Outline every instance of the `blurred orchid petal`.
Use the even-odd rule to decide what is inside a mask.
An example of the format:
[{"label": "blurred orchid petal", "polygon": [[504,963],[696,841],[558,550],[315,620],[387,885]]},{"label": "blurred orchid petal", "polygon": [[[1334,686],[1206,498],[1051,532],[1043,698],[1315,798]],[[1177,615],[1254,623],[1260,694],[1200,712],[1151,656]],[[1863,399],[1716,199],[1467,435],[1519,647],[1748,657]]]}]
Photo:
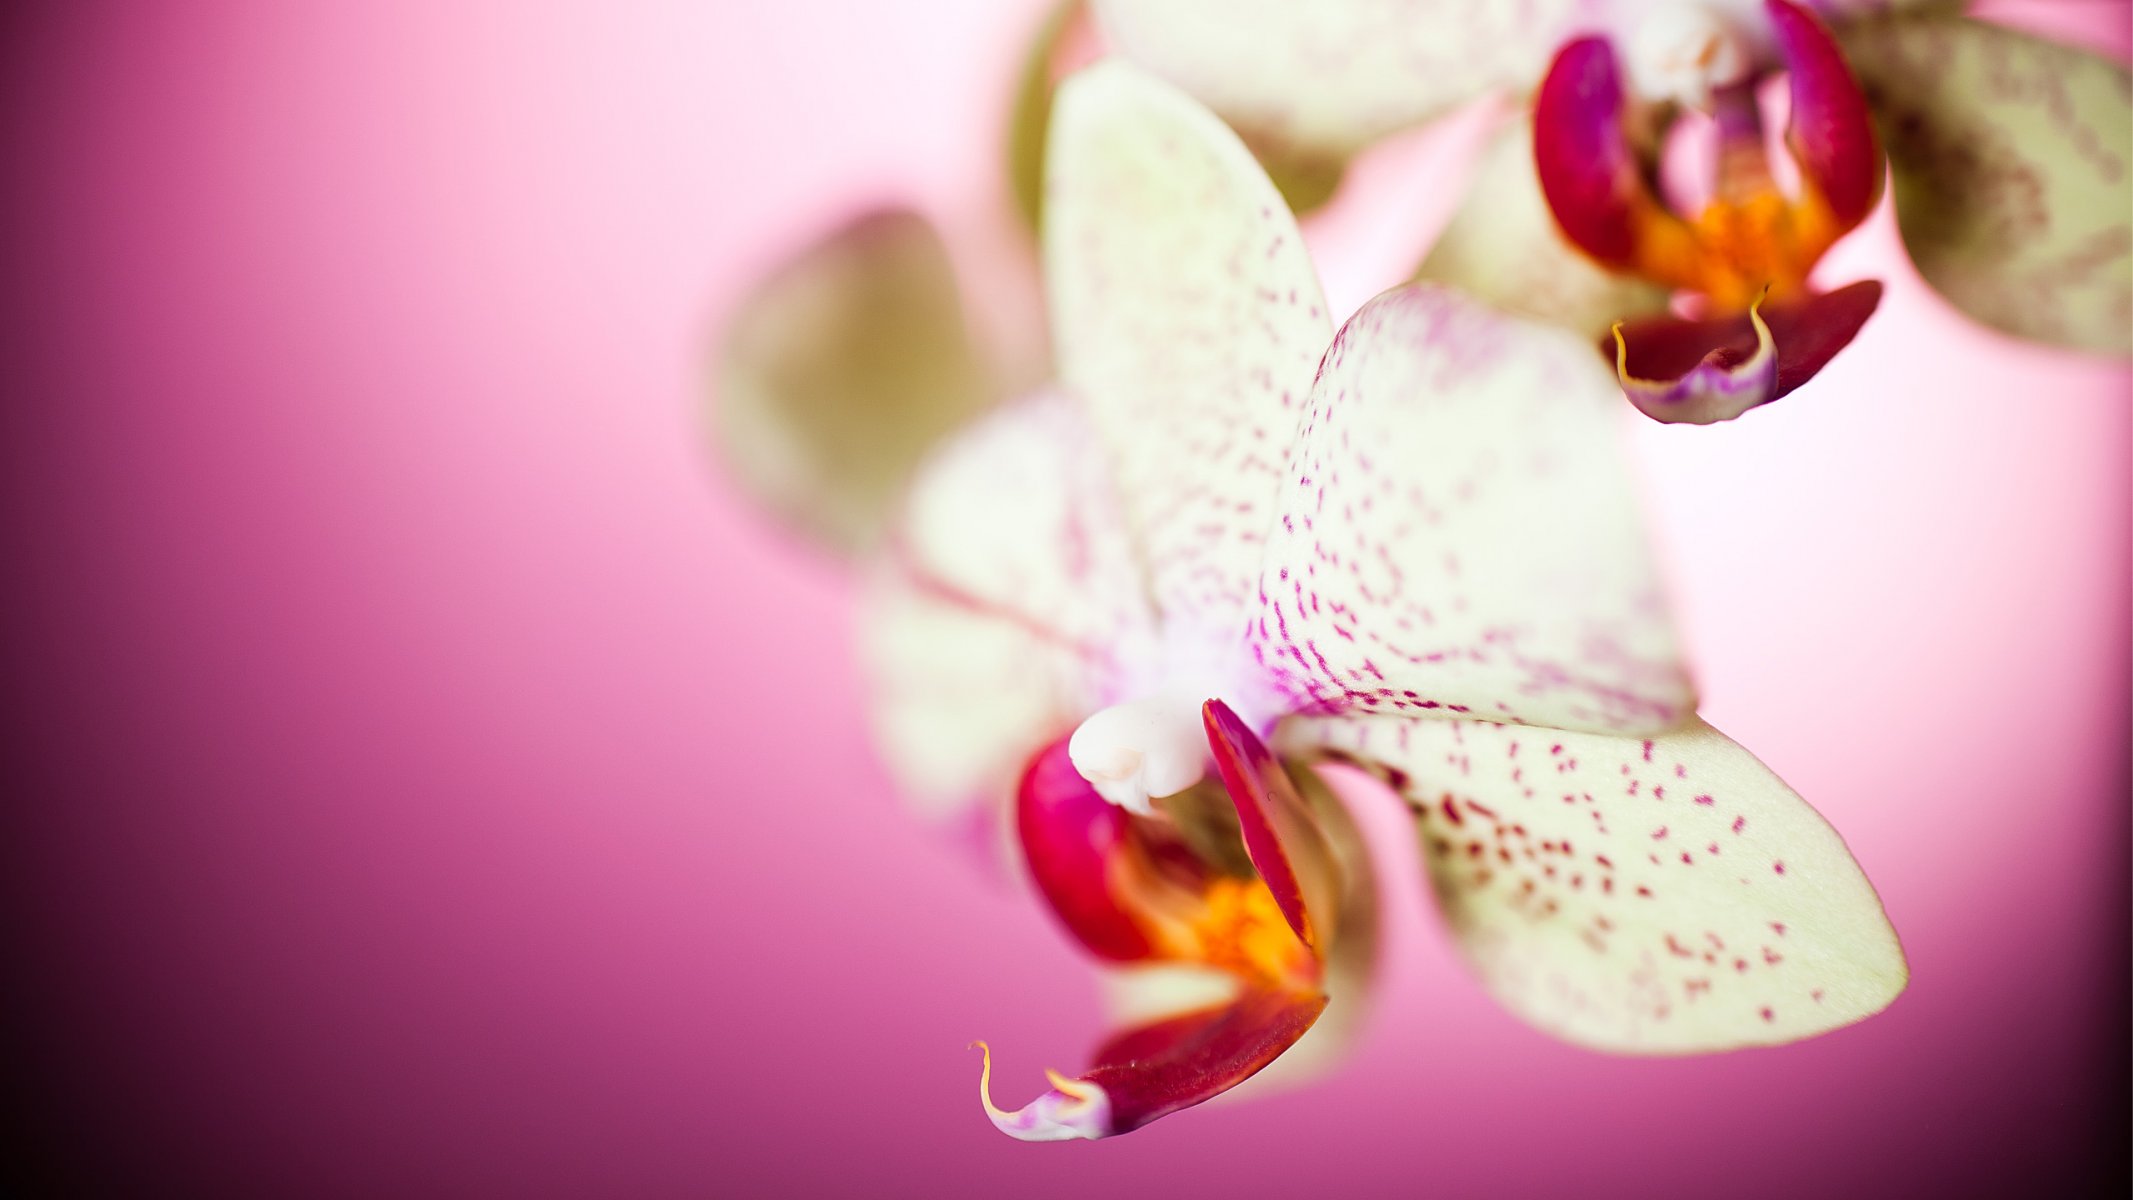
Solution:
[{"label": "blurred orchid petal", "polygon": [[1961,19],[1895,19],[1854,24],[1842,30],[1843,45],[1876,111],[1894,169],[1896,217],[1920,274],[1956,306],[1986,324],[2019,336],[2085,350],[2133,354],[2133,161],[2133,79],[2124,65],[1998,27]]},{"label": "blurred orchid petal", "polygon": [[1800,166],[1802,184],[1825,206],[1836,232],[1847,231],[1868,216],[1880,194],[1885,167],[1864,94],[1827,26],[1788,0],[1768,0],[1766,7],[1790,76],[1791,116],[1786,145]]},{"label": "blurred orchid petal", "polygon": [[1555,45],[1582,15],[1574,0],[1551,0],[1519,5],[1476,4],[1465,0],[1323,0],[1305,5],[1266,0],[1093,0],[1107,38],[1122,54],[1191,94],[1230,122],[1255,149],[1276,148],[1340,160],[1387,133],[1416,124],[1495,87],[1521,85],[1533,79]]},{"label": "blurred orchid petal", "polygon": [[766,278],[742,303],[727,332],[720,360],[713,417],[717,446],[731,475],[758,505],[838,553],[851,553],[872,543],[920,458],[941,435],[977,414],[991,398],[986,374],[967,333],[954,273],[939,235],[922,216],[892,208],[859,218],[818,241]]},{"label": "blurred orchid petal", "polygon": [[1131,816],[1099,795],[1074,767],[1062,739],[1033,759],[1018,788],[1017,831],[1035,885],[1065,926],[1092,953],[1104,959],[1132,962],[1155,956],[1148,932],[1138,923],[1121,866],[1129,851]]},{"label": "blurred orchid petal", "polygon": [[1586,342],[1564,331],[1505,317],[1439,287],[1417,286],[1390,291],[1363,307],[1335,339],[1312,388],[1268,539],[1251,635],[1258,658],[1302,707],[1320,710],[1478,717],[1599,730],[1657,730],[1673,725],[1693,707],[1618,441],[1616,388]]},{"label": "blurred orchid petal", "polygon": [[1594,1049],[1633,1054],[1691,1053],[1793,1041],[1856,1022],[1884,1009],[1905,987],[1908,969],[1879,899],[1835,831],[1751,754],[1700,721],[1648,741],[1468,722],[1322,722],[1297,729],[1295,737],[1380,767],[1412,805],[1431,882],[1468,962],[1500,1003],[1549,1033]]},{"label": "blurred orchid petal", "polygon": [[1097,444],[1078,408],[1054,393],[1040,393],[1005,406],[952,437],[930,458],[897,516],[895,531],[868,573],[861,611],[878,743],[903,792],[926,814],[943,819],[984,806],[999,810],[1031,755],[1113,694],[1119,658],[1151,636],[1138,578]]},{"label": "blurred orchid petal", "polygon": [[1692,258],[1690,251],[1671,248],[1692,237],[1685,224],[1662,204],[1648,182],[1646,165],[1628,137],[1625,90],[1617,57],[1607,38],[1585,37],[1566,44],[1556,56],[1536,96],[1533,143],[1539,183],[1558,224],[1569,241],[1602,265],[1621,271],[1638,271],[1668,286],[1695,287],[1694,276],[1675,277],[1663,268]]},{"label": "blurred orchid petal", "polygon": [[1065,54],[1087,26],[1087,12],[1082,0],[1059,0],[1039,25],[1024,56],[1009,120],[1008,155],[1009,181],[1016,207],[1029,230],[1041,229],[1046,148],[1052,105]]},{"label": "blurred orchid petal", "polygon": [[1601,330],[1617,319],[1665,310],[1670,291],[1643,278],[1604,269],[1570,243],[1550,211],[1536,172],[1531,120],[1523,118],[1507,123],[1493,138],[1477,162],[1468,193],[1418,269],[1417,280],[1447,284],[1502,311],[1580,330]]},{"label": "blurred orchid petal", "polygon": [[1657,315],[1618,326],[1602,348],[1616,356],[1620,385],[1640,411],[1660,422],[1702,424],[1733,419],[1749,409],[1786,395],[1812,378],[1852,339],[1877,306],[1883,289],[1877,281],[1861,281],[1833,291],[1759,305],[1747,314],[1694,320]]}]

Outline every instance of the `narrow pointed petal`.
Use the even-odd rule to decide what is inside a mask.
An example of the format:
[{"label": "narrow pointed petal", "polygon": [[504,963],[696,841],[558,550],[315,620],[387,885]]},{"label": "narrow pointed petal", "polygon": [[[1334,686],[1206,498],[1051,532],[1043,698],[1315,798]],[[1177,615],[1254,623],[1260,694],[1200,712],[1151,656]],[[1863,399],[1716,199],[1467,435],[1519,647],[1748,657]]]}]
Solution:
[{"label": "narrow pointed petal", "polygon": [[1908,980],[1903,954],[1873,889],[1834,829],[1749,753],[1700,721],[1649,741],[1469,722],[1322,721],[1292,732],[1381,771],[1413,806],[1426,864],[1442,910],[1471,966],[1500,1003],[1552,1035],[1598,1050],[1638,1054],[1692,1053],[1795,1041],[1864,1019],[1891,1004]]},{"label": "narrow pointed petal", "polygon": [[1989,326],[2029,339],[2098,352],[2133,354],[2133,79],[2123,64],[1981,22],[1950,17],[1861,22],[1842,28],[1843,45],[1875,109],[1892,163],[1897,217],[1907,246],[1922,275],[1954,305]]},{"label": "narrow pointed petal", "polygon": [[1767,10],[1790,75],[1792,112],[1787,145],[1801,168],[1802,179],[1825,204],[1836,234],[1852,228],[1871,212],[1879,196],[1884,174],[1884,162],[1865,97],[1834,37],[1817,17],[1791,0],[1766,0]]},{"label": "narrow pointed petal", "polygon": [[1131,816],[1106,800],[1078,773],[1062,739],[1037,755],[1017,788],[1017,831],[1033,881],[1063,925],[1095,956],[1116,961],[1136,961],[1149,956],[1152,944],[1135,918],[1129,898],[1120,892]]},{"label": "narrow pointed petal", "polygon": [[1280,481],[1280,450],[1291,438],[1331,327],[1316,277],[1294,221],[1257,164],[1220,120],[1180,92],[1115,59],[1083,72],[1062,87],[1055,113],[1045,254],[1062,380],[1085,404],[1104,439],[1157,605],[1171,619],[1209,618],[1224,625],[1241,611],[1257,569],[1268,501]]},{"label": "narrow pointed petal", "polygon": [[1213,698],[1202,707],[1208,744],[1221,778],[1236,809],[1246,850],[1290,927],[1307,947],[1323,952],[1336,925],[1338,895],[1330,848],[1291,777],[1258,737],[1224,702]]},{"label": "narrow pointed petal", "polygon": [[1765,303],[1740,316],[1692,320],[1662,315],[1619,326],[1601,348],[1616,360],[1619,381],[1626,395],[1644,414],[1664,423],[1707,424],[1736,418],[1749,409],[1786,395],[1811,379],[1852,339],[1877,307],[1882,291],[1879,281],[1861,281],[1836,290],[1777,303]]},{"label": "narrow pointed petal", "polygon": [[1153,636],[1099,447],[1077,407],[1055,394],[1039,394],[1008,405],[954,437],[924,466],[883,552],[869,564],[861,606],[862,648],[873,699],[876,741],[903,794],[924,812],[946,818],[989,803],[1004,817],[1007,800],[1030,757],[1113,697],[1120,659]]},{"label": "narrow pointed petal", "polygon": [[1582,332],[1604,330],[1612,321],[1666,310],[1670,292],[1639,278],[1603,269],[1567,240],[1542,194],[1535,166],[1531,121],[1523,118],[1506,123],[1479,159],[1467,195],[1417,271],[1417,280],[1444,283],[1512,314],[1549,322]]},{"label": "narrow pointed petal", "polygon": [[1524,86],[1537,76],[1555,45],[1584,16],[1575,0],[1542,0],[1513,6],[1457,0],[1315,0],[1307,5],[1266,0],[1094,0],[1106,39],[1121,53],[1194,95],[1256,144],[1276,144],[1340,158],[1397,129],[1420,123],[1491,88]]},{"label": "narrow pointed petal", "polygon": [[994,1107],[990,1097],[990,1048],[981,1076],[981,1097],[989,1117],[1000,1131],[1026,1141],[1093,1139],[1126,1133],[1227,1091],[1270,1064],[1308,1031],[1327,1004],[1323,995],[1248,988],[1232,1002],[1125,1031],[1099,1047],[1088,1070],[1074,1080],[1051,1074],[1052,1088],[1019,1110],[1006,1112]]},{"label": "narrow pointed petal", "polygon": [[1353,317],[1326,356],[1273,523],[1249,638],[1258,661],[1303,710],[1481,717],[1601,730],[1642,731],[1669,728],[1693,707],[1635,501],[1621,438],[1619,389],[1583,337],[1501,315],[1447,290],[1423,285],[1387,291]]},{"label": "narrow pointed petal", "polygon": [[922,216],[893,208],[865,216],[827,235],[770,275],[743,301],[726,333],[717,369],[713,427],[725,469],[756,502],[800,532],[842,554],[870,546],[920,458],[941,437],[979,412],[991,399],[990,386],[967,333],[956,280],[940,237]]},{"label": "narrow pointed petal", "polygon": [[1533,122],[1535,163],[1540,186],[1562,234],[1572,244],[1611,270],[1637,273],[1673,287],[1695,286],[1693,237],[1687,227],[1658,201],[1625,128],[1625,96],[1621,72],[1614,50],[1605,38],[1587,37],[1567,43],[1557,55],[1536,97]]}]

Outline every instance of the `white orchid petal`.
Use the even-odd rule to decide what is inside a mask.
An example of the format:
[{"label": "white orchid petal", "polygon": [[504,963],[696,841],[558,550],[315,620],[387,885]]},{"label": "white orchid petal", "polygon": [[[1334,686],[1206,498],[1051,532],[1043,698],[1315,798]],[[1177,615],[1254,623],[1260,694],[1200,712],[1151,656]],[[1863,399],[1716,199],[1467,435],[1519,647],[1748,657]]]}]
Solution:
[{"label": "white orchid petal", "polygon": [[953,438],[924,466],[886,548],[867,576],[862,630],[882,754],[916,805],[935,814],[1006,796],[1031,755],[1108,700],[1119,659],[1152,636],[1098,446],[1077,408],[1056,394],[1040,394],[1006,406]]},{"label": "white orchid petal", "polygon": [[1443,912],[1470,964],[1500,1003],[1554,1036],[1611,1053],[1689,1053],[1788,1042],[1850,1024],[1882,1010],[1904,989],[1908,967],[1876,894],[1835,831],[1751,754],[1702,722],[1650,740],[1468,722],[1326,719],[1286,731],[1291,742],[1313,742],[1383,771],[1415,808],[1424,859]]},{"label": "white orchid petal", "polygon": [[1272,0],[1094,0],[1099,21],[1112,46],[1207,104],[1259,146],[1345,156],[1391,131],[1417,124],[1493,87],[1526,85],[1539,76],[1556,44],[1585,18],[1576,0],[1507,5],[1458,0],[1315,0],[1311,4]]},{"label": "white orchid petal", "polygon": [[1310,403],[1268,546],[1252,638],[1257,655],[1302,707],[1477,718],[1616,732],[1670,728],[1693,708],[1635,501],[1620,438],[1623,409],[1615,382],[1589,342],[1564,331],[1507,317],[1445,289],[1421,284],[1388,292],[1361,309],[1329,350]]},{"label": "white orchid petal", "polygon": [[966,329],[955,273],[938,232],[919,214],[893,209],[867,215],[824,236],[766,278],[737,310],[722,347],[713,419],[719,450],[732,476],[755,501],[795,528],[842,553],[871,544],[914,467],[934,442],[992,401],[991,386]]},{"label": "white orchid petal", "polygon": [[1166,618],[1206,618],[1227,627],[1242,613],[1254,579],[1271,498],[1279,483],[1283,458],[1331,327],[1311,262],[1292,218],[1263,171],[1219,119],[1173,88],[1115,59],[1068,80],[1056,101],[1045,235],[1045,260],[1062,378],[1088,409],[1107,446],[1152,594]]},{"label": "white orchid petal", "polygon": [[1505,311],[1597,335],[1617,320],[1665,311],[1671,292],[1643,280],[1605,270],[1566,239],[1550,211],[1535,169],[1530,118],[1506,123],[1479,158],[1466,197],[1418,270],[1417,279],[1448,284]]},{"label": "white orchid petal", "polygon": [[2088,350],[2133,353],[2133,93],[2133,78],[2123,64],[1981,22],[1952,17],[1861,22],[1839,28],[1840,40],[1874,110],[1891,161],[1898,222],[1920,273],[1955,305],[1982,322],[2019,336]]}]

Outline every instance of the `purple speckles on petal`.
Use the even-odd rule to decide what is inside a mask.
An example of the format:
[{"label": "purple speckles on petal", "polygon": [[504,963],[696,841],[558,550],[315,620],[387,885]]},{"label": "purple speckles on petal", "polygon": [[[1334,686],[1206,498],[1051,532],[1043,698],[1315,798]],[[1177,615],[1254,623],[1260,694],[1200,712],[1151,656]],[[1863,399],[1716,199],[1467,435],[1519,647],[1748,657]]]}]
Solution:
[{"label": "purple speckles on petal", "polygon": [[1267,550],[1263,580],[1310,567],[1321,605],[1281,614],[1282,640],[1310,648],[1304,671],[1283,680],[1305,710],[1485,712],[1513,722],[1610,729],[1657,728],[1676,721],[1688,702],[1622,467],[1609,451],[1611,390],[1571,339],[1517,324],[1441,290],[1419,287],[1390,292],[1364,307],[1339,334],[1306,408]]},{"label": "purple speckles on petal", "polygon": [[[1579,763],[1559,787],[1535,793],[1514,777],[1521,768],[1511,748],[1531,733],[1491,724],[1416,720],[1396,725],[1405,732],[1393,761],[1412,803],[1427,801],[1432,821],[1456,811],[1463,821],[1457,839],[1424,837],[1421,848],[1440,906],[1492,994],[1551,1031],[1611,1051],[1659,1052],[1788,1041],[1857,1019],[1886,1003],[1903,984],[1902,960],[1870,889],[1834,835],[1793,794],[1737,746],[1700,723],[1649,740],[1566,733],[1549,733],[1547,762]],[[1691,804],[1674,803],[1665,824],[1635,820],[1633,806],[1647,805],[1679,766],[1693,770],[1706,788]],[[1783,871],[1746,878],[1726,833],[1743,830],[1752,815],[1759,828],[1754,847]],[[1309,728],[1331,746],[1347,745],[1354,724],[1326,719]],[[1353,759],[1366,765],[1389,754],[1382,740]],[[1820,888],[1787,886],[1811,864]],[[1591,786],[1607,779],[1639,786],[1637,794]],[[1616,822],[1587,822],[1613,808]]]}]

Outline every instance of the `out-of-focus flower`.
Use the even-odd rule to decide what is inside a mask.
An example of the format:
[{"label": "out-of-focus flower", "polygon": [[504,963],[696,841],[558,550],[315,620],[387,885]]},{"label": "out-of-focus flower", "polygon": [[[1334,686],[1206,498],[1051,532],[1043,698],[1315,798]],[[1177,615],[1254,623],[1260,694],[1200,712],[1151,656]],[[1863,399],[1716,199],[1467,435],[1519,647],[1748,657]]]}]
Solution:
[{"label": "out-of-focus flower", "polygon": [[1719,14],[1693,4],[1659,10],[1658,66],[1646,69],[1665,101],[1693,104],[1712,114],[1718,138],[1714,193],[1692,220],[1662,201],[1653,183],[1667,124],[1630,107],[1616,51],[1606,37],[1582,37],[1562,47],[1541,86],[1532,116],[1538,179],[1558,225],[1573,244],[1604,267],[1698,297],[1703,309],[1694,319],[1662,314],[1614,325],[1611,340],[1621,387],[1642,412],[1662,421],[1704,424],[1729,419],[1799,387],[1850,341],[1879,301],[1880,284],[1869,281],[1822,294],[1808,288],[1808,273],[1826,250],[1870,213],[1880,194],[1885,165],[1862,94],[1827,27],[1789,0],[1769,0],[1765,11],[1791,85],[1790,152],[1798,173],[1797,196],[1781,191],[1768,160],[1754,57]]},{"label": "out-of-focus flower", "polygon": [[770,272],[738,303],[718,348],[711,413],[715,450],[748,497],[788,528],[843,557],[870,549],[919,460],[947,433],[1050,374],[1029,234],[1039,223],[1040,181],[1052,91],[1086,24],[1079,0],[1065,0],[1053,8],[1030,41],[1005,124],[1005,185],[1000,201],[940,225],[913,207],[887,206],[860,214],[823,233]]},{"label": "out-of-focus flower", "polygon": [[[1519,6],[1428,0],[1328,0],[1310,5],[1202,0],[1095,0],[1102,27],[1118,47],[1208,102],[1252,141],[1337,161],[1385,132],[1423,121],[1487,89],[1527,87],[1561,44],[1554,112],[1542,115],[1541,157],[1554,147],[1562,204],[1543,200],[1532,126],[1516,122],[1483,157],[1474,188],[1419,271],[1512,311],[1599,332],[1624,319],[1628,392],[1660,420],[1718,420],[1796,387],[1842,346],[1874,307],[1879,288],[1865,283],[1815,297],[1802,285],[1820,250],[1870,208],[1882,174],[1850,99],[1856,76],[1894,168],[1898,223],[1921,275],[1972,317],[2010,333],[2070,347],[2126,353],[2133,333],[2133,232],[2125,146],[2133,126],[2123,65],[1965,17],[1937,0],[1823,0],[1771,6],[1760,0],[1551,0]],[[1650,180],[1666,127],[1685,108],[1710,112],[1723,142],[1712,206],[1686,221],[1657,201]],[[1803,182],[1794,195],[1766,169],[1752,83],[1788,67],[1793,72],[1793,138]],[[1696,324],[1664,316],[1677,289],[1708,298]],[[1747,313],[1769,286],[1761,326]]]},{"label": "out-of-focus flower", "polygon": [[[1028,1139],[1110,1136],[1223,1092],[1295,1045],[1340,995],[1335,968],[1370,915],[1336,807],[1310,798],[1290,768],[1336,759],[1373,769],[1411,804],[1427,873],[1471,965],[1502,1003],[1553,1034],[1606,1051],[1667,1054],[1790,1041],[1864,1018],[1904,987],[1904,959],[1872,888],[1832,830],[1750,754],[1697,720],[1614,437],[1614,387],[1582,338],[1490,311],[1432,284],[1395,289],[1370,302],[1335,335],[1292,216],[1242,143],[1208,110],[1132,67],[1114,61],[1075,77],[1061,92],[1053,129],[1044,259],[1063,387],[1008,406],[955,437],[924,469],[869,585],[867,629],[884,752],[907,787],[940,810],[1013,802],[1016,834],[1036,886],[1069,932],[1148,995],[1086,1070],[1012,1113],[985,1106],[999,1128]],[[1181,967],[1201,984],[1188,998],[1172,990]]]}]

